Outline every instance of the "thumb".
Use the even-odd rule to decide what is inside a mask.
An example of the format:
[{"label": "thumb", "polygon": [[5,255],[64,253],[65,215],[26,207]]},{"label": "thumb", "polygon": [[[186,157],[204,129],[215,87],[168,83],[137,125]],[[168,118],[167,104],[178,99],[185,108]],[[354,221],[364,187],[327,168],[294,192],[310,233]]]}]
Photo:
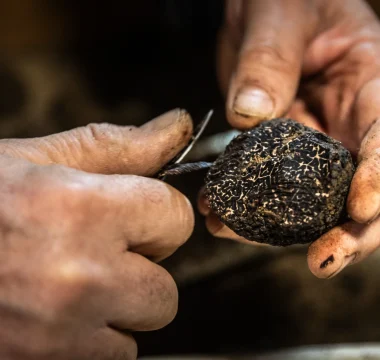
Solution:
[{"label": "thumb", "polygon": [[[244,1],[244,5],[240,10],[239,21],[246,23],[234,71],[231,67],[231,61],[220,62],[220,75],[222,79],[226,77],[225,73],[233,70],[233,74],[228,74],[229,82],[229,88],[227,102],[227,116],[230,123],[235,127],[243,129],[257,125],[261,121],[284,115],[288,110],[295,96],[300,78],[304,51],[307,39],[312,29],[312,23],[305,14],[309,13],[306,2],[301,0],[281,2],[277,0],[257,1]],[[235,38],[229,33],[234,31],[233,24],[228,23],[226,35],[231,39]],[[221,46],[221,51],[228,48]],[[227,14],[230,23],[231,16]],[[227,54],[220,53],[222,57]]]},{"label": "thumb", "polygon": [[118,126],[106,123],[98,124],[91,124],[68,131],[44,137],[31,139],[6,139],[0,141],[0,153],[28,160],[41,165],[59,164],[89,172],[107,174],[131,174],[148,176],[156,173],[161,167],[172,159],[188,142],[192,134],[192,121],[190,116],[185,110],[175,109],[158,117],[138,128],[133,126]]}]

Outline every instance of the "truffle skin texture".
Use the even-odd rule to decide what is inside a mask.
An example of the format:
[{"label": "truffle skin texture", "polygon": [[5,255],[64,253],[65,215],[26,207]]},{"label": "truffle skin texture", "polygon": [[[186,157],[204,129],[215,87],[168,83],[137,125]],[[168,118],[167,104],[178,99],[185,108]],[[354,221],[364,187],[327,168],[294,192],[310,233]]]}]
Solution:
[{"label": "truffle skin texture", "polygon": [[332,228],[346,219],[345,203],[355,168],[349,151],[343,147],[341,143],[322,133],[289,119],[280,118],[263,122],[258,126],[242,133],[232,140],[224,152],[214,163],[209,170],[206,177],[206,194],[211,208],[223,223],[239,235],[249,240],[279,246],[310,243]]}]

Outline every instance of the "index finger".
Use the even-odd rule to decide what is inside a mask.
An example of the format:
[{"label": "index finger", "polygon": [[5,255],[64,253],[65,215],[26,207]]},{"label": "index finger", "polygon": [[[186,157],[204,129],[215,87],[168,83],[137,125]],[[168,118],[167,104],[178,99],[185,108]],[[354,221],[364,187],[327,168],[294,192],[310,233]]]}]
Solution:
[{"label": "index finger", "polygon": [[[225,73],[231,71],[231,66],[226,63],[226,69],[221,68],[221,76],[230,78],[227,105],[227,116],[232,125],[239,128],[248,128],[256,125],[261,121],[284,115],[289,108],[295,96],[301,74],[303,55],[307,42],[314,29],[314,17],[307,17],[310,13],[307,2],[300,0],[288,2],[274,0],[260,1],[244,1],[245,5],[241,12],[239,21],[246,26],[234,72],[227,75]],[[233,26],[229,24],[229,29]]]}]

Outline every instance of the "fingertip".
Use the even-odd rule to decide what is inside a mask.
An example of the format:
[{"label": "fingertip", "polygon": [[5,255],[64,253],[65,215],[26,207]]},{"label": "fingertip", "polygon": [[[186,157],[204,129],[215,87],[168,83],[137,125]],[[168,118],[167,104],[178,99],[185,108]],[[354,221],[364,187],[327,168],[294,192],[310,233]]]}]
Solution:
[{"label": "fingertip", "polygon": [[[189,113],[184,109],[176,108],[161,115],[148,122],[140,127],[143,133],[155,136],[157,141],[162,141],[162,145],[166,145],[166,147],[174,148],[183,147],[188,143],[193,133],[193,122]],[[156,144],[152,143],[153,147]]]},{"label": "fingertip", "polygon": [[190,126],[192,131],[192,120],[190,115],[187,110],[180,108],[175,108],[164,113],[158,116],[141,126],[141,129],[151,131],[160,131],[168,128],[175,124],[186,128]]},{"label": "fingertip", "polygon": [[340,273],[355,260],[357,254],[353,254],[348,256],[341,256],[332,254],[322,260],[322,258],[315,263],[308,259],[309,268],[313,275],[320,279],[330,279],[336,276]]},{"label": "fingertip", "polygon": [[154,174],[177,155],[189,142],[193,134],[193,124],[191,116],[186,110],[178,108],[170,111],[150,121],[139,128],[139,132],[130,138],[131,142],[129,146],[129,161],[136,163],[138,169],[136,174],[148,176]]},{"label": "fingertip", "polygon": [[233,127],[243,130],[257,126],[260,122],[272,119],[274,115],[275,109],[274,101],[268,93],[262,89],[250,86],[244,86],[235,93],[232,90],[230,96],[227,107],[227,116],[228,120]]},{"label": "fingertip", "polygon": [[193,121],[191,116],[187,110],[178,108],[179,109],[176,109],[177,114],[176,117],[176,122],[177,122],[180,129],[182,130],[183,142],[186,143],[190,140],[193,134]]},{"label": "fingertip", "polygon": [[313,275],[321,279],[329,279],[335,276],[355,260],[357,252],[355,243],[340,226],[332,230],[310,245],[307,257],[308,266]]},{"label": "fingertip", "polygon": [[336,275],[341,267],[339,260],[338,262],[336,251],[331,249],[324,249],[320,245],[318,240],[309,247],[309,251],[307,257],[308,266],[312,274],[318,278],[323,279],[327,279]]}]

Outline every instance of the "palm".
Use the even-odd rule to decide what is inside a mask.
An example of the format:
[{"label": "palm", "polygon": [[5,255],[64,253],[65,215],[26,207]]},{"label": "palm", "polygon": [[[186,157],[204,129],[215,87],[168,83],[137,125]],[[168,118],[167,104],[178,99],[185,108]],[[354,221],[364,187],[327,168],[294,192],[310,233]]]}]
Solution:
[{"label": "palm", "polygon": [[[379,75],[379,66],[376,54],[380,55],[380,50],[375,41],[369,41],[363,40],[355,43],[355,36],[348,33],[343,35],[351,40],[352,45],[345,48],[335,50],[335,55],[332,59],[332,47],[337,38],[322,35],[324,44],[322,45],[325,51],[318,54],[318,58],[315,57],[315,48],[322,47],[319,40],[311,44],[305,58],[307,59],[304,65],[304,74],[301,80],[297,99],[295,105],[294,116],[301,121],[309,121],[311,125],[339,140],[354,154],[358,153],[362,138],[376,117],[377,105],[373,100],[378,96],[380,88],[378,84]],[[317,63],[325,63],[324,67],[318,69]]]}]

